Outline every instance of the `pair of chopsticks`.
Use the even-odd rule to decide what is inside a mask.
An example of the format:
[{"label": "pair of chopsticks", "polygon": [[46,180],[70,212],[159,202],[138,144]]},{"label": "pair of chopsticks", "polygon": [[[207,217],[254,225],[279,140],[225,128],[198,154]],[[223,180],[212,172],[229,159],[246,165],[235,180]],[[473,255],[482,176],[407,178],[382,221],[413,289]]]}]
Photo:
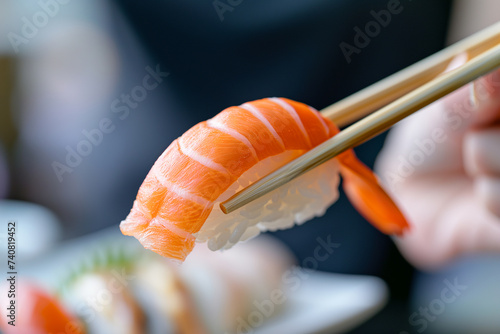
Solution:
[{"label": "pair of chopsticks", "polygon": [[[365,117],[313,149],[237,193],[219,206],[224,213],[230,213],[327,161],[346,150],[356,146],[385,131],[399,121],[457,89],[500,66],[500,22],[446,48],[441,51],[366,88],[322,110],[321,113],[339,126],[343,126]],[[454,58],[466,52],[470,60],[463,65],[446,73],[442,73]],[[381,107],[378,111],[372,112]]]}]

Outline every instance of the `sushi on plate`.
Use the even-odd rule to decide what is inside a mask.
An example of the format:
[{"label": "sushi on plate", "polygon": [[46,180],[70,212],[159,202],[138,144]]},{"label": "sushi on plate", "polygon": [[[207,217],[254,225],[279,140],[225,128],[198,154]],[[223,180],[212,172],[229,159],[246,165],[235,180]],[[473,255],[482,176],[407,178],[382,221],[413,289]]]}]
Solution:
[{"label": "sushi on plate", "polygon": [[97,334],[108,333],[131,334],[197,334],[236,333],[252,312],[259,311],[258,307],[274,296],[277,291],[281,292],[280,302],[272,305],[272,310],[266,309],[266,321],[278,315],[287,304],[288,290],[283,279],[286,271],[295,262],[292,255],[283,245],[269,237],[263,237],[235,247],[234,251],[215,254],[202,245],[194,250],[183,266],[178,266],[156,254],[146,251],[138,245],[122,242],[115,244],[110,238],[103,244],[92,243],[92,253],[75,255],[72,260],[73,269],[69,270],[68,262],[63,264],[65,274],[60,277],[57,273],[45,282],[32,278],[29,282],[24,279],[18,283],[17,312],[13,325],[9,324],[10,318],[5,316],[0,319],[0,332],[7,334],[44,334],[48,333]]}]

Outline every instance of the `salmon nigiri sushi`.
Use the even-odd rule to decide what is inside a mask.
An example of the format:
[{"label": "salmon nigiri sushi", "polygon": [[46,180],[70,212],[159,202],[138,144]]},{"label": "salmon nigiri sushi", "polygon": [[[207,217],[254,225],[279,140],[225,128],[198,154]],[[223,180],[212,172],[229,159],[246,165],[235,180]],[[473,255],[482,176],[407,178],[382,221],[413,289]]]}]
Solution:
[{"label": "salmon nigiri sushi", "polygon": [[340,132],[336,125],[310,106],[284,98],[266,98],[227,108],[211,119],[197,124],[171,143],[154,164],[140,188],[130,213],[119,226],[123,234],[136,237],[143,246],[163,256],[182,261],[192,250],[197,242],[206,242],[211,250],[228,249],[238,242],[249,239],[264,231],[290,228],[323,214],[338,198],[339,173],[343,178],[343,187],[352,204],[370,223],[386,234],[402,234],[408,225],[403,215],[379,183],[374,173],[356,158],[353,150],[349,150],[244,207],[225,215],[221,210],[219,204],[249,185]]}]

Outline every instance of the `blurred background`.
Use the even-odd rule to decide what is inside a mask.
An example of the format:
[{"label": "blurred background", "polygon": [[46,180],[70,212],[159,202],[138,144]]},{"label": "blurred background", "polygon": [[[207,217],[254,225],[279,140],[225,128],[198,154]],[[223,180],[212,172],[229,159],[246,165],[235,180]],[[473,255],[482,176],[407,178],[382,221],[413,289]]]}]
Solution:
[{"label": "blurred background", "polygon": [[[209,118],[229,106],[268,96],[282,96],[303,102],[320,109],[385,77],[498,20],[499,14],[488,10],[490,1],[381,0],[245,1],[118,1],[4,0],[0,2],[0,189],[0,198],[37,204],[47,209],[57,227],[28,227],[38,231],[33,252],[43,252],[61,241],[83,236],[118,224],[128,214],[140,184],[156,159],[171,142],[196,123]],[[385,308],[370,320],[349,333],[430,333],[457,332],[467,324],[485,333],[500,332],[499,313],[491,310],[500,296],[497,282],[500,272],[497,258],[467,259],[435,273],[419,273],[404,260],[390,239],[371,227],[342,196],[323,216],[299,227],[272,234],[287,245],[299,263],[312,254],[319,236],[331,235],[334,242],[341,245],[330,258],[319,264],[318,270],[346,274],[379,276],[389,285],[390,298]],[[437,316],[423,316],[419,310],[440,297],[446,279],[452,281],[457,277],[469,287],[464,295]],[[383,135],[355,149],[361,160],[371,167],[385,139]],[[360,37],[359,32],[371,21],[379,22],[379,28]]]}]

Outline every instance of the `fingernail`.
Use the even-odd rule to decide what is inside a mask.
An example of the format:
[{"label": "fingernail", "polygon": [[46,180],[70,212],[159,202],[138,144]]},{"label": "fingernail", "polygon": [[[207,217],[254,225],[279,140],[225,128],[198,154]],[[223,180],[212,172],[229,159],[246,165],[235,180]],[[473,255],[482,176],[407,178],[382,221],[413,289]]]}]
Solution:
[{"label": "fingernail", "polygon": [[488,75],[488,76],[478,79],[471,84],[472,89],[471,90],[471,100],[477,105],[488,100],[490,100],[498,96],[500,91],[500,87],[495,87],[495,85],[500,85],[495,83],[496,79],[493,74]]},{"label": "fingernail", "polygon": [[444,72],[449,72],[461,66],[467,62],[468,60],[468,54],[466,53],[461,53],[452,59],[451,61]]}]

